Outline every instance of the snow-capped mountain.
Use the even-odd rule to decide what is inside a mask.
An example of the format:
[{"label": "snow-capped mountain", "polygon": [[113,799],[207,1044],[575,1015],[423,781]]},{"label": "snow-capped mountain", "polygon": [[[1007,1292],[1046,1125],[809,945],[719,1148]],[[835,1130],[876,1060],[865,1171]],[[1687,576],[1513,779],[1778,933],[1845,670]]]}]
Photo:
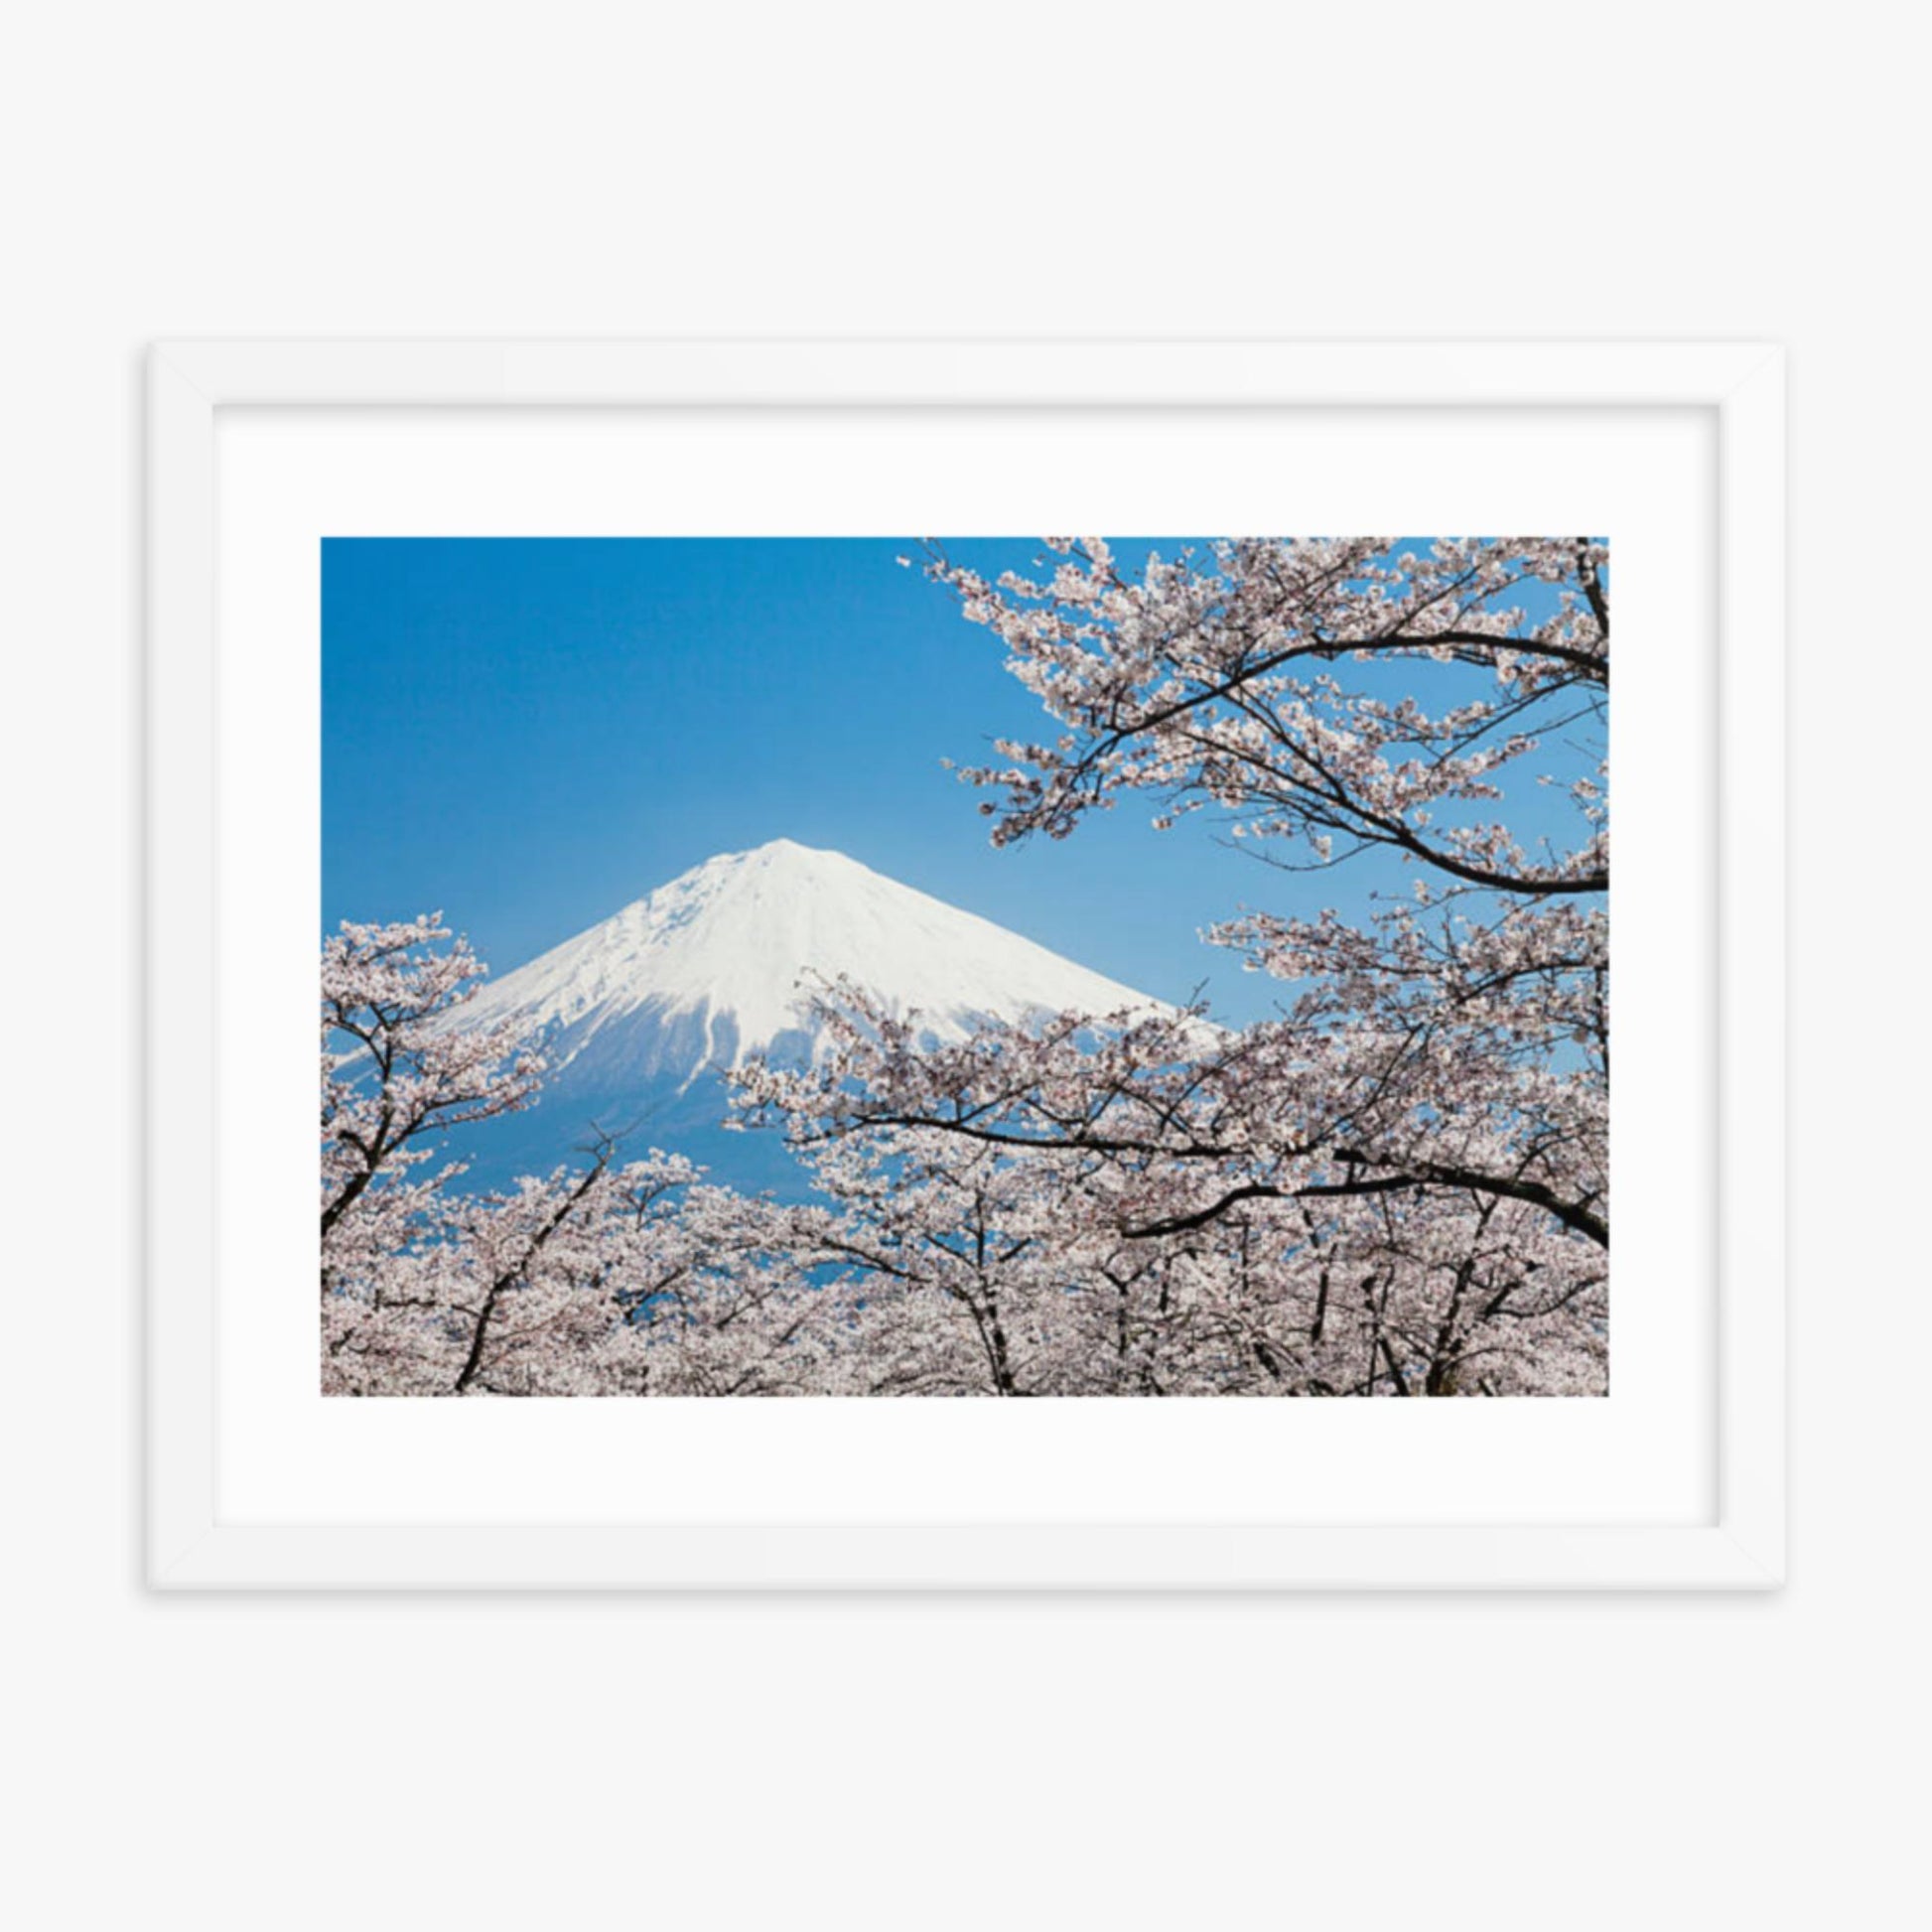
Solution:
[{"label": "snow-capped mountain", "polygon": [[510,1138],[533,1149],[540,1124],[561,1160],[591,1121],[635,1128],[638,1138],[716,1161],[723,1157],[713,1133],[726,1110],[721,1074],[756,1052],[798,1062],[820,1050],[809,1014],[813,983],[847,977],[903,1014],[916,1010],[922,1034],[935,1043],[959,1039],[983,1019],[1016,1021],[1070,1010],[1099,1015],[1160,1004],[997,925],[889,879],[846,856],[781,839],[748,852],[717,856],[482,990],[465,1012],[471,1024],[509,1021],[540,1037],[549,1066],[542,1101]]}]

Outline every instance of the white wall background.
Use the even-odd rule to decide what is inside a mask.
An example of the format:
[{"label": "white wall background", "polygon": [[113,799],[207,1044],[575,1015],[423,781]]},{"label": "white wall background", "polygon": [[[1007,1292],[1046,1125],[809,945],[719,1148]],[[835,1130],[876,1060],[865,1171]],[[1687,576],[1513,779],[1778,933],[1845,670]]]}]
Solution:
[{"label": "white wall background", "polygon": [[[1249,1913],[1350,1924],[1901,1923],[1925,1720],[1918,1474],[1925,1464],[1922,1041],[1908,924],[1923,897],[1902,837],[1924,740],[1922,239],[1918,76],[1907,10],[1851,1],[1805,19],[1751,6],[1154,7],[448,6],[177,4],[19,10],[4,46],[0,532],[6,843],[9,1222],[30,1244],[7,1268],[8,1760],[20,1782],[0,1893],[38,1926],[576,1925],[1232,1923]],[[127,1096],[138,599],[138,351],[155,335],[609,335],[653,333],[1754,336],[1791,347],[1795,687],[1794,1582],[1774,1600],[1483,1600],[1173,1605],[153,1600],[136,1584],[135,1315]]]}]

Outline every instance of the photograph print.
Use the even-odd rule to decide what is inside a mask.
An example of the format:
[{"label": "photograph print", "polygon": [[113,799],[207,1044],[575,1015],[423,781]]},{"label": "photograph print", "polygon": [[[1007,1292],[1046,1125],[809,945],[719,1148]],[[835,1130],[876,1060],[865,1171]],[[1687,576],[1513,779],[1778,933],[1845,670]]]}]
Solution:
[{"label": "photograph print", "polygon": [[1597,538],[340,538],[322,545],[321,1390],[344,1397],[1601,1397],[1608,1393],[1608,546]]}]

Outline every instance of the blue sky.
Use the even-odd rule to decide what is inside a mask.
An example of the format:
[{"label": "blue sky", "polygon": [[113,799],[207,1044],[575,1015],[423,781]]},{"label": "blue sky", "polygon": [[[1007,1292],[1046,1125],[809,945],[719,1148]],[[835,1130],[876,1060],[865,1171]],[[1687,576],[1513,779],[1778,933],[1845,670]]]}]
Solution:
[{"label": "blue sky", "polygon": [[[1366,867],[1317,879],[1281,873],[1218,843],[1201,817],[1157,834],[1152,796],[1089,818],[1071,839],[994,851],[971,791],[940,760],[981,761],[994,736],[1039,736],[1039,708],[1007,672],[992,633],[963,621],[950,594],[894,561],[917,540],[886,539],[328,539],[323,554],[324,921],[399,917],[440,906],[500,975],[707,858],[781,837],[832,848],[1160,998],[1181,1000],[1204,980],[1218,1013],[1239,1024],[1268,1013],[1283,990],[1197,938],[1198,929],[1246,904],[1303,912],[1326,903],[1357,912],[1377,877]],[[1039,557],[1037,539],[948,541],[949,554],[990,574]],[[1115,543],[1124,565],[1180,538]]]}]

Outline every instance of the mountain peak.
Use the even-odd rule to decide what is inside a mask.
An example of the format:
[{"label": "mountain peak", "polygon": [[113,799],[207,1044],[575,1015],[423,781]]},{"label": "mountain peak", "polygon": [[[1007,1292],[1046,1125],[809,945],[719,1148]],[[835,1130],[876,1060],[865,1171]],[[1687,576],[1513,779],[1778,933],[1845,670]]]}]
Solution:
[{"label": "mountain peak", "polygon": [[693,870],[699,873],[747,868],[794,870],[808,872],[848,868],[860,872],[870,871],[857,861],[834,849],[812,847],[781,837],[745,851],[715,855]]},{"label": "mountain peak", "polygon": [[845,856],[829,849],[809,847],[788,838],[780,837],[742,852],[718,854],[703,863],[699,870],[711,867],[730,867],[747,863],[774,864],[825,857],[841,859]]},{"label": "mountain peak", "polygon": [[1158,1004],[996,924],[881,875],[846,854],[779,838],[747,851],[716,855],[530,963],[487,984],[469,1008],[475,1022],[512,1021],[543,1035],[553,1071],[617,1091],[629,1081],[674,1075],[687,1083],[706,1067],[739,1064],[752,1052],[813,1053],[819,1048],[810,1007],[816,983],[847,977],[901,1016],[917,1012],[922,1032],[937,1043],[964,1037],[978,1023],[1072,1011],[1098,1015]]}]

